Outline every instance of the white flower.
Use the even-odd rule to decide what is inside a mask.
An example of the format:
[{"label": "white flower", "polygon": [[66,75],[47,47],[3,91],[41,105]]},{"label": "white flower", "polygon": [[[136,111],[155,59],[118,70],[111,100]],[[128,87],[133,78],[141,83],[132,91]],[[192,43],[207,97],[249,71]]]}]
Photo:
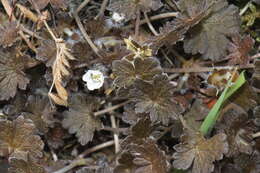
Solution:
[{"label": "white flower", "polygon": [[112,19],[116,22],[121,22],[125,19],[125,15],[124,14],[120,14],[115,12],[114,14],[113,12]]},{"label": "white flower", "polygon": [[101,88],[104,82],[104,77],[102,73],[100,71],[96,70],[89,70],[82,76],[82,80],[86,82],[87,88],[92,91],[93,90]]}]

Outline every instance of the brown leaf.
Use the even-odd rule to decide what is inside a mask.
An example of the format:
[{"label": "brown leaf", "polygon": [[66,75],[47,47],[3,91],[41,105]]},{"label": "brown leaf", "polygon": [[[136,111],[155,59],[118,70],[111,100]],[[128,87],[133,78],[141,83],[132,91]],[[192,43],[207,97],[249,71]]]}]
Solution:
[{"label": "brown leaf", "polygon": [[88,97],[90,98],[84,97],[86,96],[81,93],[74,95],[73,94],[72,98],[70,106],[69,105],[69,110],[64,112],[64,119],[62,122],[63,127],[69,129],[69,133],[74,134],[75,132],[78,139],[78,141],[82,144],[80,145],[85,145],[90,141],[92,141],[93,137],[95,131],[100,129],[102,127],[102,123],[101,122],[98,118],[94,116],[93,112],[97,107],[97,103],[94,98]]},{"label": "brown leaf", "polygon": [[142,143],[147,140],[151,133],[153,128],[151,122],[149,118],[145,117],[143,118],[138,120],[138,122],[131,127],[131,134],[124,139],[121,143],[121,147],[123,150],[127,148],[132,144],[136,144],[140,145],[144,144]]},{"label": "brown leaf", "polygon": [[184,39],[184,34],[191,28],[196,25],[209,14],[210,8],[213,4],[213,2],[210,2],[203,0],[198,1],[194,0],[191,1],[183,0],[178,2],[181,10],[181,12],[177,17],[176,19],[170,22],[168,22],[161,28],[160,29],[160,34],[148,41],[151,42],[151,47],[155,53],[156,53],[158,49],[164,45],[168,46],[169,45],[173,45],[177,42],[183,39]]},{"label": "brown leaf", "polygon": [[146,139],[142,144],[130,144],[127,151],[124,152],[120,155],[119,162],[114,171],[116,173],[166,173],[168,168],[168,164],[164,152],[160,150],[154,141],[150,139]]},{"label": "brown leaf", "polygon": [[48,129],[48,126],[54,123],[54,120],[53,115],[55,111],[55,109],[51,107],[48,97],[44,96],[36,95],[37,96],[30,95],[28,98],[25,109],[24,110],[29,113],[25,113],[24,117],[27,118],[31,119],[34,123],[37,129],[39,130],[40,134],[44,134],[47,133]]},{"label": "brown leaf", "polygon": [[132,125],[137,123],[139,119],[145,116],[145,114],[137,113],[135,113],[134,106],[134,105],[135,104],[131,103],[129,104],[128,104],[124,106],[124,110],[123,114],[122,119],[124,122]]},{"label": "brown leaf", "polygon": [[[189,36],[184,41],[184,49],[186,53],[190,53],[194,54],[201,53],[205,59],[218,60],[222,58],[226,55],[227,46],[230,42],[227,37],[239,32],[240,28],[240,22],[239,18],[238,9],[236,6],[230,5],[224,0],[218,0],[212,7],[209,15],[205,18],[197,25],[191,29]],[[204,0],[203,3],[207,2],[209,0]],[[188,0],[182,0],[188,2]]]},{"label": "brown leaf", "polygon": [[143,145],[134,145],[130,148],[132,148],[130,151],[133,156],[134,156],[133,163],[138,166],[138,170],[137,168],[136,173],[138,172],[147,173],[166,173],[167,171],[167,162],[165,154],[159,149],[155,142],[151,140],[147,140]]},{"label": "brown leaf", "polygon": [[1,120],[0,123],[0,155],[3,156],[17,157],[27,159],[27,155],[28,153],[31,157],[36,158],[42,157],[42,152],[44,144],[41,139],[39,135],[35,135],[36,131],[36,129],[33,123],[30,119],[26,119],[22,116],[19,116],[16,120],[12,121],[6,120]]},{"label": "brown leaf", "polygon": [[229,58],[231,58],[230,59],[229,63],[233,65],[239,64],[240,65],[244,65],[248,64],[250,60],[250,56],[248,56],[249,51],[250,52],[254,45],[254,40],[249,36],[251,35],[244,36],[246,37],[242,37],[239,35],[235,35],[232,37],[232,41],[228,46],[228,50],[230,54],[226,57]]},{"label": "brown leaf", "polygon": [[0,100],[7,100],[15,96],[17,90],[17,86],[20,89],[25,90],[28,83],[29,83],[29,79],[27,78],[25,73],[23,72],[26,63],[27,57],[23,56],[18,56],[14,53],[17,52],[13,49],[10,50],[6,51],[4,51],[0,50]]},{"label": "brown leaf", "polygon": [[60,124],[59,126],[58,124],[53,128],[51,128],[47,134],[47,138],[48,146],[53,147],[51,148],[57,149],[64,145],[64,140],[62,139],[65,139],[68,135],[65,130],[65,129],[62,128]]},{"label": "brown leaf", "polygon": [[249,155],[253,153],[253,148],[252,135],[254,132],[253,124],[248,121],[248,116],[244,110],[242,108],[235,105],[236,106],[228,108],[222,116],[221,120],[216,126],[219,132],[223,132],[227,134],[227,141],[229,145],[229,150],[227,154],[226,155],[230,157],[233,157],[238,155],[241,153],[249,154]]},{"label": "brown leaf", "polygon": [[135,108],[136,113],[148,113],[150,114],[150,118],[152,122],[160,121],[164,124],[168,124],[171,118],[172,119],[176,119],[178,114],[181,112],[180,108],[174,100],[173,95],[173,86],[168,79],[169,78],[165,75],[156,75],[153,81],[149,83],[138,79],[135,83],[135,89],[130,90],[130,94],[133,99],[136,103]]},{"label": "brown leaf", "polygon": [[57,50],[56,46],[54,41],[50,40],[43,40],[41,43],[40,47],[37,48],[37,52],[36,59],[37,59],[46,63],[47,68],[48,67],[52,66],[54,61],[55,61]]},{"label": "brown leaf", "polygon": [[192,166],[192,173],[209,173],[213,172],[214,168],[213,162],[217,160],[221,160],[223,158],[223,154],[227,153],[228,151],[228,144],[226,141],[226,135],[223,133],[221,133],[216,135],[209,139],[205,139],[201,134],[196,134],[191,136],[181,143],[174,146],[174,148],[176,151],[173,156],[174,158],[173,166],[178,169],[183,169],[185,170]]},{"label": "brown leaf", "polygon": [[10,46],[17,40],[19,28],[16,22],[11,22],[7,21],[2,24],[0,24],[0,33],[1,37],[0,38],[0,46],[1,46],[5,47]]},{"label": "brown leaf", "polygon": [[8,173],[46,173],[46,172],[42,166],[36,163],[35,163],[30,159],[29,159],[26,161],[22,159],[12,158],[10,159],[9,160],[10,164],[10,168],[8,169]]},{"label": "brown leaf", "polygon": [[236,104],[243,108],[246,111],[248,111],[253,108],[259,103],[260,99],[258,95],[248,83],[245,83],[237,92],[237,93],[231,96],[230,101],[231,101]]},{"label": "brown leaf", "polygon": [[161,74],[162,72],[159,61],[155,58],[144,58],[146,59],[139,58],[135,58],[132,64],[132,62],[126,59],[118,60],[113,61],[112,67],[113,69],[113,73],[115,76],[114,84],[119,87],[124,87],[126,88],[132,85],[136,79],[139,79],[147,81],[151,81],[156,74]]},{"label": "brown leaf", "polygon": [[134,19],[135,19],[139,10],[143,12],[148,12],[152,10],[154,11],[158,9],[162,6],[162,4],[160,0],[137,0],[139,1],[133,0],[119,0],[121,1],[115,0],[111,0],[108,8],[109,10],[117,13],[122,14],[126,17],[127,20]]},{"label": "brown leaf", "polygon": [[135,173],[138,167],[138,166],[133,163],[134,156],[133,156],[128,152],[122,152],[119,159],[118,158],[118,163],[119,163],[114,170],[114,173]]}]

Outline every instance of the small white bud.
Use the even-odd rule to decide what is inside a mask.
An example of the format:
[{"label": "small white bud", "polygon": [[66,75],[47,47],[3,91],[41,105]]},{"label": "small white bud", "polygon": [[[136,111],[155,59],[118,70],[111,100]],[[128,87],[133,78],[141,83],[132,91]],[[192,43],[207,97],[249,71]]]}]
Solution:
[{"label": "small white bud", "polygon": [[101,88],[104,82],[104,77],[102,73],[100,71],[96,70],[89,70],[82,76],[82,80],[86,82],[87,88],[92,91],[93,90]]},{"label": "small white bud", "polygon": [[113,12],[112,18],[115,22],[119,22],[119,23],[123,21],[125,19],[125,15],[124,14],[120,14],[115,12],[114,14]]}]

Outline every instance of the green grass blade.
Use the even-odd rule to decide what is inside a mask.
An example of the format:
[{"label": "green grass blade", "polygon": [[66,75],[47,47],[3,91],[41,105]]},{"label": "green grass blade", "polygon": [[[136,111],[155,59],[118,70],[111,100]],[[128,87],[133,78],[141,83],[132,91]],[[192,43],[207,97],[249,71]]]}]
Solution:
[{"label": "green grass blade", "polygon": [[218,117],[220,113],[221,108],[226,100],[246,82],[244,75],[244,71],[243,71],[238,78],[235,83],[232,86],[228,85],[232,82],[230,81],[229,81],[227,86],[222,93],[218,100],[210,111],[200,127],[200,132],[201,130],[202,134],[207,135],[211,130],[215,124]]}]

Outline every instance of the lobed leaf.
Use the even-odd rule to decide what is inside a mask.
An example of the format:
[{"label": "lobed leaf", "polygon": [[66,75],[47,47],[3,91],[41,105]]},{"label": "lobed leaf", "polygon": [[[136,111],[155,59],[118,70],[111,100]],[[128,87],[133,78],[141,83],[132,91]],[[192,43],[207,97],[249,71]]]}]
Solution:
[{"label": "lobed leaf", "polygon": [[22,159],[12,158],[10,159],[9,160],[10,164],[10,168],[8,170],[9,173],[46,173],[45,169],[40,165],[36,163],[35,163],[31,160],[29,159],[26,161]]},{"label": "lobed leaf", "polygon": [[159,61],[155,58],[147,58],[143,59],[138,57],[133,60],[133,62],[130,61],[126,59],[118,60],[113,61],[112,68],[113,68],[113,72],[115,76],[114,85],[119,86],[117,87],[122,87],[126,88],[132,85],[135,81],[135,80],[139,79],[143,80],[148,81],[152,80],[155,75],[160,74],[162,73],[162,69],[161,69]]},{"label": "lobed leaf", "polygon": [[0,100],[7,100],[15,96],[16,92],[17,92],[17,88],[24,90],[25,90],[28,83],[29,83],[29,79],[27,78],[25,73],[22,71],[25,69],[25,65],[27,58],[28,57],[22,56],[18,56],[13,52],[15,52],[12,48],[9,52],[1,50],[0,51]]},{"label": "lobed leaf", "polygon": [[153,122],[160,121],[164,124],[168,124],[171,118],[172,119],[176,119],[179,112],[180,112],[180,108],[174,100],[173,95],[173,86],[168,79],[169,78],[165,75],[156,75],[151,83],[147,82],[138,79],[135,83],[135,89],[130,90],[130,94],[133,99],[136,103],[135,105],[135,109],[136,113],[149,113],[151,121]]},{"label": "lobed leaf", "polygon": [[95,98],[87,98],[83,95],[81,94],[77,94],[72,96],[71,105],[70,103],[69,110],[64,112],[64,118],[62,122],[63,127],[68,129],[70,134],[74,134],[75,132],[78,139],[78,141],[82,144],[80,145],[85,145],[89,142],[92,141],[94,134],[95,131],[100,129],[102,127],[102,123],[101,122],[98,118],[94,116],[93,112],[97,106],[97,101],[96,103]]},{"label": "lobed leaf", "polygon": [[0,155],[3,156],[17,157],[23,159],[27,159],[27,154],[29,154],[34,159],[42,157],[42,152],[44,144],[40,137],[41,136],[35,135],[36,131],[36,129],[33,123],[30,119],[26,119],[22,116],[19,116],[16,120],[12,121],[6,120],[0,120]]},{"label": "lobed leaf", "polygon": [[223,154],[227,153],[228,151],[228,144],[226,141],[226,135],[223,133],[221,133],[216,135],[209,139],[205,139],[201,134],[196,134],[193,136],[188,138],[184,141],[181,143],[174,146],[174,148],[176,151],[173,156],[174,160],[175,159],[172,166],[178,169],[183,169],[185,170],[192,166],[192,173],[209,173],[213,172],[214,168],[213,162],[217,160],[221,160],[223,158]]},{"label": "lobed leaf", "polygon": [[189,36],[184,41],[184,49],[186,53],[193,53],[191,54],[201,53],[204,59],[218,60],[223,58],[226,54],[227,46],[230,42],[227,37],[239,32],[240,28],[239,29],[240,23],[238,12],[238,8],[232,5],[228,5],[227,0],[218,0],[212,7],[210,14],[197,25],[191,29]]},{"label": "lobed leaf", "polygon": [[0,41],[0,46],[1,46],[5,47],[10,46],[17,40],[19,28],[16,22],[11,22],[7,21],[1,24],[0,25],[0,36],[1,34]]}]

